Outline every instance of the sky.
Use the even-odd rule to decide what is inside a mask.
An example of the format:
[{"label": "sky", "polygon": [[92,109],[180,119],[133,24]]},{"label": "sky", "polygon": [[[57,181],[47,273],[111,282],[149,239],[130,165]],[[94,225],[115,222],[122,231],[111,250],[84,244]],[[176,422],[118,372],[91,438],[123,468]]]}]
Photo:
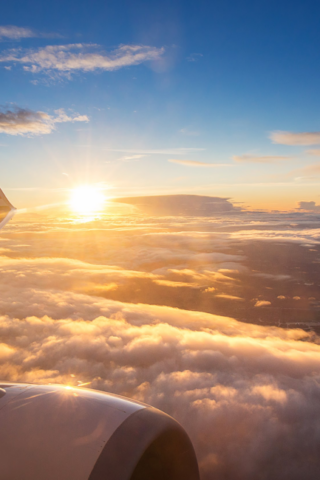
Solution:
[{"label": "sky", "polygon": [[320,72],[318,58],[319,31],[318,27],[319,5],[314,1],[242,1],[164,1],[160,2],[96,1],[12,1],[3,6],[0,29],[0,140],[1,186],[18,208],[66,201],[71,189],[82,184],[100,185],[112,197],[169,194],[196,194],[228,198],[248,209],[295,210],[301,202],[319,202],[320,140],[318,84]]},{"label": "sky", "polygon": [[12,0],[2,6],[0,25],[0,187],[17,210],[13,211],[0,190],[0,381],[86,386],[148,403],[176,418],[189,435],[196,451],[202,480],[221,478],[237,480],[318,479],[320,467],[320,374],[320,193],[319,3],[314,1],[136,1]]}]

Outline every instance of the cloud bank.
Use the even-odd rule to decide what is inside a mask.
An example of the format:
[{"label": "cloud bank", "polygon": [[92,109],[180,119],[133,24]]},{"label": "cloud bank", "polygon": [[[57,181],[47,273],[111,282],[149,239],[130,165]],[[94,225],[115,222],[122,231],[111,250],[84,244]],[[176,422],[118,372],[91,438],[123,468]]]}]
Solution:
[{"label": "cloud bank", "polygon": [[[5,380],[16,381],[75,384],[90,382],[90,387],[128,396],[153,405],[172,415],[184,426],[194,443],[199,461],[202,479],[225,478],[256,480],[263,473],[264,478],[316,479],[320,465],[319,455],[320,441],[318,434],[320,413],[320,346],[310,342],[312,335],[298,330],[285,330],[247,325],[228,318],[161,307],[135,306],[64,292],[7,288],[0,302],[0,336],[0,375]],[[39,306],[43,309],[44,315],[39,315]]]},{"label": "cloud bank", "polygon": [[136,206],[141,212],[154,215],[171,215],[206,216],[224,213],[240,212],[241,208],[233,206],[229,199],[225,198],[194,195],[162,195],[164,196],[132,197],[114,199],[114,202],[122,203]]},{"label": "cloud bank", "polygon": [[299,205],[298,209],[301,210],[318,213],[320,212],[320,205],[315,205],[317,204],[313,201],[301,201],[300,203],[299,201]]},{"label": "cloud bank", "polygon": [[121,45],[115,50],[109,54],[99,51],[97,45],[87,44],[70,44],[66,45],[47,46],[36,50],[30,50],[24,51],[20,49],[12,49],[0,58],[0,62],[11,63],[18,63],[22,64],[25,71],[36,73],[42,72],[47,73],[54,73],[64,76],[70,76],[71,73],[79,71],[86,72],[92,72],[98,70],[110,71],[133,65],[138,65],[147,61],[154,61],[159,59],[164,53],[164,48],[159,48],[142,45]]},{"label": "cloud bank", "polygon": [[[314,331],[260,325],[267,314],[275,321],[277,301],[287,318],[292,310],[294,323],[300,311],[303,320],[310,311],[303,309],[303,302],[312,294],[314,304],[319,301],[318,278],[320,233],[318,215],[296,212],[286,215],[234,212],[230,215],[152,217],[140,214],[123,216],[108,215],[85,224],[75,216],[57,211],[42,213],[17,215],[0,235],[0,377],[9,381],[79,384],[89,383],[90,387],[128,396],[155,406],[174,416],[188,432],[196,449],[202,480],[217,478],[240,480],[272,479],[315,480],[320,470],[320,339]],[[226,205],[227,199],[186,196],[186,208],[198,202],[201,208],[209,201]],[[207,305],[215,312],[222,303],[228,306],[228,315],[209,314],[199,310]],[[169,308],[169,302],[178,297],[190,304],[183,308]],[[250,323],[248,302],[258,321]],[[244,322],[232,318],[245,308]],[[165,201],[181,208],[175,198],[168,196]],[[198,294],[205,303],[195,303]],[[313,319],[313,326],[320,324]]]},{"label": "cloud bank", "polygon": [[74,115],[70,116],[62,109],[56,110],[55,112],[56,116],[52,116],[46,113],[39,111],[34,111],[17,107],[16,108],[4,110],[5,109],[0,110],[0,133],[5,133],[11,135],[34,135],[49,134],[54,130],[57,123],[74,122],[88,122],[89,120],[86,115]]}]

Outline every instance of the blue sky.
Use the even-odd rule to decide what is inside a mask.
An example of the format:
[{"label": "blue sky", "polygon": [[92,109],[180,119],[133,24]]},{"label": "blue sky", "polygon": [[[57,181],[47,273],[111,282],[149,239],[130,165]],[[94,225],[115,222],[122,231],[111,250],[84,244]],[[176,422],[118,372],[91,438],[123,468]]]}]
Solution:
[{"label": "blue sky", "polygon": [[[2,8],[0,35],[0,102],[2,109],[0,137],[1,185],[19,206],[46,203],[66,195],[66,190],[78,184],[103,182],[115,196],[166,193],[196,193],[230,197],[254,208],[295,208],[298,201],[319,201],[320,146],[319,94],[319,6],[317,2],[233,1],[164,1],[160,2],[98,1],[12,1]],[[269,137],[276,131],[287,132],[277,136]]]}]

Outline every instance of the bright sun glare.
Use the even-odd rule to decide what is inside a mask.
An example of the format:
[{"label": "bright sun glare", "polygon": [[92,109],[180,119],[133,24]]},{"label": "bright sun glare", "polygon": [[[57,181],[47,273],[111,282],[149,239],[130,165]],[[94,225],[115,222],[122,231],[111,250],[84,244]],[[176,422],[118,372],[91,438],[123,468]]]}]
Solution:
[{"label": "bright sun glare", "polygon": [[72,209],[77,212],[81,214],[87,214],[96,212],[102,209],[106,200],[106,197],[98,187],[87,185],[83,185],[85,186],[80,186],[72,190],[69,204]]}]

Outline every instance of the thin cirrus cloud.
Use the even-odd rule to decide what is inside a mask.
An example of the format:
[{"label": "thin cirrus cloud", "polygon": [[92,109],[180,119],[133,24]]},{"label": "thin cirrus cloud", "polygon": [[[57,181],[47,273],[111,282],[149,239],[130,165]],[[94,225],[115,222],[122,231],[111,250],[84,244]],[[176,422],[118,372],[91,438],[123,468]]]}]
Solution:
[{"label": "thin cirrus cloud", "polygon": [[288,173],[287,177],[299,177],[297,178],[306,177],[308,178],[317,177],[320,175],[320,165],[319,163],[317,164],[309,165],[305,167],[298,169],[296,169]]},{"label": "thin cirrus cloud", "polygon": [[3,133],[11,135],[26,135],[31,136],[35,135],[48,134],[55,130],[55,125],[58,123],[73,122],[88,122],[89,120],[86,115],[76,115],[70,116],[62,109],[55,110],[56,117],[40,111],[34,111],[17,107],[10,110],[9,109],[0,111],[0,133]]},{"label": "thin cirrus cloud", "polygon": [[[128,153],[150,154],[169,155],[184,155],[189,153],[200,152],[204,151],[206,149],[202,148],[193,148],[183,147],[180,147],[176,148],[153,149],[138,149],[140,148],[133,149],[135,148],[129,149],[112,149],[114,148],[105,149],[108,151]],[[78,145],[82,147],[85,146],[91,146],[89,145]]]},{"label": "thin cirrus cloud", "polygon": [[54,33],[45,33],[37,32],[29,28],[24,27],[20,27],[13,25],[4,25],[0,27],[0,41],[18,40],[22,39],[39,37],[44,38],[61,38],[61,35]]},{"label": "thin cirrus cloud", "polygon": [[7,63],[18,63],[22,64],[25,71],[36,73],[44,72],[44,73],[70,77],[71,74],[78,71],[91,72],[98,70],[103,71],[110,71],[122,68],[127,66],[138,65],[147,61],[157,61],[164,53],[164,48],[159,48],[142,45],[121,45],[116,49],[108,54],[98,50],[98,45],[90,44],[70,44],[66,45],[47,46],[36,50],[31,50],[12,49],[5,54],[0,58],[0,62]]},{"label": "thin cirrus cloud", "polygon": [[310,149],[312,150],[308,150],[305,152],[309,155],[316,156],[320,156],[320,149]]},{"label": "thin cirrus cloud", "polygon": [[228,167],[232,165],[230,164],[210,163],[209,163],[198,161],[188,160],[172,159],[168,159],[169,162],[184,165],[190,167]]},{"label": "thin cirrus cloud", "polygon": [[234,161],[238,162],[239,163],[275,163],[283,161],[292,159],[292,157],[286,156],[260,156],[245,154],[246,155],[234,156],[232,157]]},{"label": "thin cirrus cloud", "polygon": [[134,155],[130,155],[119,158],[119,161],[123,161],[125,162],[127,161],[138,160],[145,157],[147,155],[141,154],[136,154]]},{"label": "thin cirrus cloud", "polygon": [[28,28],[21,27],[10,25],[6,25],[8,26],[0,26],[0,39],[5,39],[18,40],[22,38],[30,38],[38,36],[35,32]]},{"label": "thin cirrus cloud", "polygon": [[320,144],[320,132],[299,132],[279,131],[275,131],[270,134],[270,138],[273,143],[286,145],[299,146],[315,145]]}]

